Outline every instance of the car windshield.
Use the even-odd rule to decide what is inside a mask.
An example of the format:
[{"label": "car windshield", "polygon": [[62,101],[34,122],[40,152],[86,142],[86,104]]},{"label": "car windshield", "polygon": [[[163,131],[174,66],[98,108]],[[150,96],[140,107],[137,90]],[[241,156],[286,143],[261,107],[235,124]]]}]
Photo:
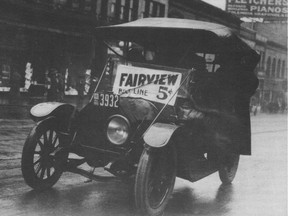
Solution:
[{"label": "car windshield", "polygon": [[[213,61],[215,60],[215,54],[196,53],[188,47],[181,45],[177,45],[177,47],[155,46],[150,46],[144,47],[134,43],[120,41],[107,43],[109,60],[108,60],[98,87],[97,92],[109,92],[120,95],[122,97],[131,97],[136,98],[138,97],[157,102],[166,103],[173,105],[175,101],[176,97],[188,97],[189,71],[195,70],[207,72],[207,64],[210,71],[218,69]],[[206,59],[208,59],[208,65]]]}]

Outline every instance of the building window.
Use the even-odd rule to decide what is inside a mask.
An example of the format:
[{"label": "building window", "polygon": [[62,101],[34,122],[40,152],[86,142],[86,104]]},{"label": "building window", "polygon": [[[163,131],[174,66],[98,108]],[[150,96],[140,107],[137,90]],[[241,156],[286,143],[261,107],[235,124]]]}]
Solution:
[{"label": "building window", "polygon": [[260,60],[258,64],[257,63],[257,68],[260,69],[261,69],[263,60],[263,52],[258,50],[257,50],[260,55]]},{"label": "building window", "polygon": [[123,20],[124,16],[125,2],[125,0],[112,0],[111,7],[110,12],[111,10],[111,16],[117,20]]},{"label": "building window", "polygon": [[122,20],[123,20],[124,14],[125,0],[116,0],[116,12],[115,14],[117,19]]},{"label": "building window", "polygon": [[10,76],[11,72],[10,65],[6,64],[2,64],[1,73],[0,86],[8,87],[10,83]]},{"label": "building window", "polygon": [[265,62],[266,54],[264,50],[263,54],[262,65],[263,70],[265,67]]},{"label": "building window", "polygon": [[128,21],[131,20],[131,11],[133,10],[129,10],[133,7],[133,2],[129,0],[126,0],[123,13],[123,19],[124,21]]},{"label": "building window", "polygon": [[277,65],[277,78],[280,78],[281,76],[281,61],[279,58]]},{"label": "building window", "polygon": [[286,78],[287,76],[286,72],[285,74],[286,70],[286,63],[284,59],[282,62],[282,67],[281,76],[282,78]]},{"label": "building window", "polygon": [[111,16],[115,16],[116,12],[116,0],[115,0],[113,1],[112,1],[111,5],[110,8],[111,6],[110,10]]},{"label": "building window", "polygon": [[276,60],[274,57],[273,59],[271,71],[272,75],[270,76],[273,78],[277,77],[275,76],[276,68]]},{"label": "building window", "polygon": [[107,18],[108,6],[108,1],[106,0],[101,0],[101,18],[106,19]]},{"label": "building window", "polygon": [[267,62],[266,75],[268,77],[270,77],[271,65],[271,59],[269,56]]},{"label": "building window", "polygon": [[131,20],[137,20],[138,18],[138,12],[139,4],[139,0],[132,0],[133,3],[131,15]]},{"label": "building window", "polygon": [[260,63],[260,67],[262,71],[265,66],[265,52],[260,52],[261,58]]},{"label": "building window", "polygon": [[125,4],[124,13],[124,21],[129,21],[133,20],[132,16],[133,14],[134,6],[134,2],[138,2],[138,0],[135,1],[131,0],[126,0]]},{"label": "building window", "polygon": [[161,3],[154,1],[149,0],[145,0],[145,10],[143,16],[146,17],[164,17],[165,13],[165,5]]},{"label": "building window", "polygon": [[138,17],[138,12],[139,0],[112,0],[111,5],[110,11],[111,13],[111,17],[119,21],[126,21],[126,22],[137,19]]},{"label": "building window", "polygon": [[[97,0],[53,0],[49,1],[45,1],[45,4],[49,4],[55,8],[60,9],[72,10],[74,11],[88,13],[96,13],[96,4]],[[44,4],[43,2],[42,4]]]}]

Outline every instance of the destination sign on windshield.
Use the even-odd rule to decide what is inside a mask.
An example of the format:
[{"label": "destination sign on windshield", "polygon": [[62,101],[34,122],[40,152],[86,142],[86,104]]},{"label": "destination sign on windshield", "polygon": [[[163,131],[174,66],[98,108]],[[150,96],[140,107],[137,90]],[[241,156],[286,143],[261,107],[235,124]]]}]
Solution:
[{"label": "destination sign on windshield", "polygon": [[118,65],[115,80],[113,87],[113,93],[118,94],[122,97],[126,97],[141,98],[152,101],[165,104],[174,105],[176,98],[177,94],[176,92],[179,88],[181,82],[182,74],[178,72],[173,72],[162,70],[145,68],[137,67],[122,65]]}]

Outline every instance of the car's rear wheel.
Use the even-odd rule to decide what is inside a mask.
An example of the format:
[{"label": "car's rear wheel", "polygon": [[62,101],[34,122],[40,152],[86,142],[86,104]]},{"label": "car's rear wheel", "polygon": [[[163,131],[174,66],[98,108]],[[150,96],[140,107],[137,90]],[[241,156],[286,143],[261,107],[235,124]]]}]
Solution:
[{"label": "car's rear wheel", "polygon": [[221,160],[219,170],[219,176],[223,184],[230,184],[234,179],[237,172],[240,157],[239,154],[233,154],[232,153],[225,155]]}]

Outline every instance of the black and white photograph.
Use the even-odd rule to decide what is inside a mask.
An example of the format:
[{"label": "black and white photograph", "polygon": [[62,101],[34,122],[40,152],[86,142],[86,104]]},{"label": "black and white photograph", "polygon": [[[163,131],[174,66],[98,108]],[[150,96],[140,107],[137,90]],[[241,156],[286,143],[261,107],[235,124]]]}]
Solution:
[{"label": "black and white photograph", "polygon": [[287,52],[288,0],[0,0],[0,216],[228,216],[287,216],[288,177],[287,124]]}]

